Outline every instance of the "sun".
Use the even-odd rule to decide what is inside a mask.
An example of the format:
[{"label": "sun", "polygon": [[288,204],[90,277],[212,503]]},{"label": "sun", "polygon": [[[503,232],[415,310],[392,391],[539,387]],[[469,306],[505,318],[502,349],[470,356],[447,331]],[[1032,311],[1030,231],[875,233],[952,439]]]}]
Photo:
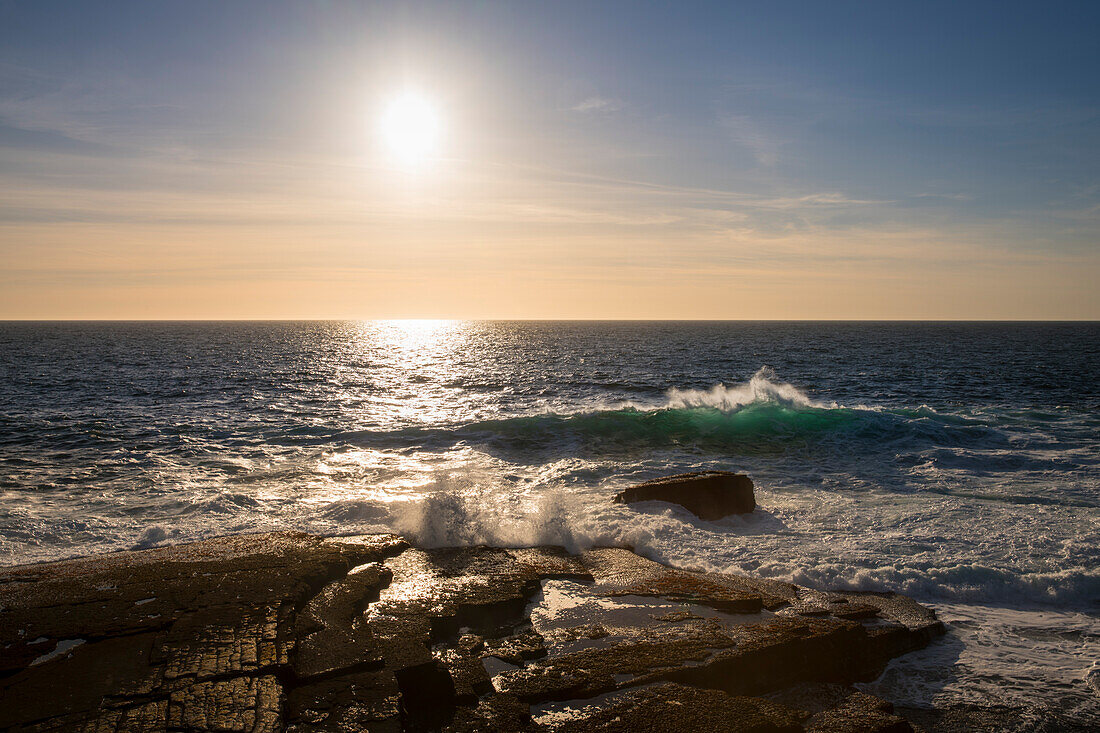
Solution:
[{"label": "sun", "polygon": [[425,163],[437,151],[441,130],[441,121],[436,107],[428,98],[418,92],[405,92],[387,102],[379,123],[381,142],[389,154],[400,163],[408,165]]}]

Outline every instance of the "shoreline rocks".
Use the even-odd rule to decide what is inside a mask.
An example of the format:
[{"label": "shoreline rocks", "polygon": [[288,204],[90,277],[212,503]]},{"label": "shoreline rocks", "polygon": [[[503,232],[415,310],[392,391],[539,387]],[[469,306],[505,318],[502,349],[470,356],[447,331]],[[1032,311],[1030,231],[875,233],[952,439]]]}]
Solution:
[{"label": "shoreline rocks", "polygon": [[628,488],[616,495],[614,503],[633,503],[645,501],[662,501],[677,504],[684,507],[702,519],[712,521],[734,514],[751,513],[756,507],[753,481],[746,475],[723,471],[703,471],[674,475],[645,482]]},{"label": "shoreline rocks", "polygon": [[[0,730],[350,731],[610,731],[614,730],[911,731],[887,702],[854,691],[850,684],[875,678],[892,657],[925,646],[945,630],[932,611],[896,593],[827,593],[771,580],[672,569],[620,548],[598,548],[575,555],[556,547],[418,549],[392,534],[324,539],[296,532],[219,538],[191,544],[0,570]],[[785,690],[826,685],[836,703],[826,709],[802,709]]]}]

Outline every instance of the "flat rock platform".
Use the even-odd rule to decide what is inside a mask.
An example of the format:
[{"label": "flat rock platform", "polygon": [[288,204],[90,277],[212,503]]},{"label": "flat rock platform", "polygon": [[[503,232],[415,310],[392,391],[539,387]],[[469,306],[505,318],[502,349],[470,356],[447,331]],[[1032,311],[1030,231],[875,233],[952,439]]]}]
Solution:
[{"label": "flat rock platform", "polygon": [[395,535],[321,538],[297,532],[225,537],[184,545],[0,569],[0,731],[693,731],[913,731],[887,702],[854,690],[852,683],[874,679],[892,657],[923,647],[944,631],[933,611],[897,594],[822,592],[771,580],[671,569],[621,548],[600,548],[574,555],[558,547],[417,549]]}]

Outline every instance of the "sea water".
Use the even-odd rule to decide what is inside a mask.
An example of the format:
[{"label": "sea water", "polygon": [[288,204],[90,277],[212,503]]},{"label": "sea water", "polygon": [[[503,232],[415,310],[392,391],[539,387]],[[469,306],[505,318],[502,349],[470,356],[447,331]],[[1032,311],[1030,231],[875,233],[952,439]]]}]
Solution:
[{"label": "sea water", "polygon": [[[1021,729],[1095,722],[1100,703],[1100,325],[1087,323],[395,322],[0,323],[0,563],[13,564],[269,529],[295,529],[330,534],[395,530],[424,545],[628,544],[644,555],[681,567],[752,574],[822,588],[898,590],[938,609],[950,632],[930,648],[899,659],[868,689],[905,705],[924,707],[971,703],[1007,706]],[[615,505],[613,493],[639,480],[704,468],[745,471],[755,479],[759,508],[752,514],[709,523],[668,504]]]}]

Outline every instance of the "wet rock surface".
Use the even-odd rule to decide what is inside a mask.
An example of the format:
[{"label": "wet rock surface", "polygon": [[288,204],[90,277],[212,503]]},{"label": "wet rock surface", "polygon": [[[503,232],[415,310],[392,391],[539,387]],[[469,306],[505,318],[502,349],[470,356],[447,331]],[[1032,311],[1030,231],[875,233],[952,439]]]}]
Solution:
[{"label": "wet rock surface", "polygon": [[296,532],[222,538],[186,545],[0,570],[0,730],[341,731],[611,731],[616,730],[899,731],[912,729],[887,702],[854,691],[852,683],[874,679],[892,657],[923,646],[944,630],[930,610],[896,594],[825,593],[774,581],[670,569],[624,549],[600,548],[574,556],[557,547],[416,549],[391,534],[323,539]]},{"label": "wet rock surface", "polygon": [[647,501],[662,501],[681,505],[702,519],[712,521],[734,514],[752,513],[756,506],[753,481],[746,475],[723,471],[705,471],[680,474],[648,481],[628,488],[616,495],[614,503],[633,503]]}]

